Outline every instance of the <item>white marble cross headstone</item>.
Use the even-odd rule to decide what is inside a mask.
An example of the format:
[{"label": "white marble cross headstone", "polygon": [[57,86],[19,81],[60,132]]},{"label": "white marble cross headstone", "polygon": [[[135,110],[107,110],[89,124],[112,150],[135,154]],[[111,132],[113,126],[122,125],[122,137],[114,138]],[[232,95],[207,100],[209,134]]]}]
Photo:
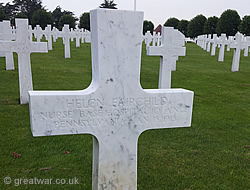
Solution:
[{"label": "white marble cross headstone", "polygon": [[148,31],[146,32],[144,38],[145,36],[145,42],[146,46],[149,46],[152,41],[153,37],[150,31]]},{"label": "white marble cross headstone", "polygon": [[[10,25],[10,21],[5,20],[1,23],[0,24],[1,31],[0,36],[0,40],[9,41],[11,41],[15,39],[15,35],[13,35],[11,26]],[[5,58],[6,64],[6,70],[14,70],[15,68],[14,63],[13,52],[11,51],[5,51],[7,52],[3,52]]]},{"label": "white marble cross headstone", "polygon": [[245,57],[247,57],[249,52],[250,40],[250,36],[246,36],[248,37],[244,37],[244,40],[247,45],[245,45],[244,54]]},{"label": "white marble cross headstone", "polygon": [[147,48],[147,55],[154,56],[161,56],[160,61],[160,65],[159,84],[159,88],[162,89],[167,89],[171,88],[171,72],[173,61],[173,57],[176,56],[185,56],[186,48],[184,47],[179,46],[175,44],[175,38],[176,34],[174,33],[178,32],[172,27],[162,27],[162,39],[161,46],[155,46],[157,47],[149,46]]},{"label": "white marble cross headstone", "polygon": [[53,33],[51,29],[51,25],[47,25],[47,27],[46,27],[44,32],[46,40],[49,42],[47,42],[48,44],[48,50],[53,50],[52,39],[52,37]]},{"label": "white marble cross headstone", "polygon": [[65,24],[62,30],[61,34],[63,38],[64,46],[65,54],[65,58],[71,58],[70,49],[70,43],[71,33],[69,27],[69,25],[67,24]]},{"label": "white marble cross headstone", "polygon": [[245,48],[244,47],[248,44],[244,42],[243,41],[243,35],[239,33],[236,34],[236,38],[235,42],[234,42],[230,44],[230,48],[233,48],[234,49],[234,53],[232,65],[232,70],[230,71],[235,72],[239,71],[239,67],[240,59],[241,50]]},{"label": "white marble cross headstone", "polygon": [[224,61],[225,47],[228,42],[227,43],[227,38],[226,34],[221,34],[221,36],[218,41],[218,44],[220,44],[219,55],[218,60],[219,62],[223,62]]},{"label": "white marble cross headstone", "polygon": [[76,47],[80,47],[81,31],[78,27],[74,30],[76,42]]},{"label": "white marble cross headstone", "polygon": [[42,28],[41,29],[40,25],[36,25],[36,26],[34,30],[34,35],[37,40],[37,42],[40,42],[44,34]]},{"label": "white marble cross headstone", "polygon": [[211,56],[215,56],[216,52],[217,42],[218,44],[218,39],[217,34],[213,34],[213,37],[211,41],[212,45],[211,54]]},{"label": "white marble cross headstone", "polygon": [[48,52],[46,43],[38,42],[32,42],[29,40],[28,21],[27,19],[15,19],[16,27],[16,41],[4,41],[0,42],[0,51],[9,51],[16,52],[18,55],[18,61],[19,79],[20,99],[20,103],[23,104],[28,103],[28,91],[34,90],[33,89],[32,78],[31,69],[30,58],[30,54],[33,52]]},{"label": "white marble cross headstone", "polygon": [[59,31],[58,30],[56,27],[53,27],[52,32],[53,38],[53,42],[57,42],[55,41],[57,40]]},{"label": "white marble cross headstone", "polygon": [[[185,35],[180,32],[180,31],[175,29],[174,35],[175,34],[173,39],[174,43],[173,45],[176,47],[184,47],[185,45]],[[173,58],[172,68],[171,71],[176,71],[176,63],[179,59],[179,56],[178,55],[174,55]],[[186,51],[185,50],[184,54],[180,55],[182,56],[185,56],[186,55]]]},{"label": "white marble cross headstone", "polygon": [[31,25],[29,25],[28,28],[29,33],[29,37],[30,41],[33,41],[33,36],[34,30],[33,30]]},{"label": "white marble cross headstone", "polygon": [[64,135],[71,134],[91,134],[94,136],[93,157],[93,190],[137,190],[137,144],[140,134],[144,131],[151,129],[156,129],[182,127],[187,127],[191,125],[191,119],[193,100],[193,92],[182,89],[159,89],[143,90],[140,84],[140,67],[141,63],[143,12],[101,9],[90,11],[92,41],[91,45],[92,49],[92,83],[87,89],[80,91],[65,91],[29,92],[30,98],[30,107],[31,129],[34,136]]},{"label": "white marble cross headstone", "polygon": [[229,36],[228,39],[227,47],[227,51],[230,51],[230,44],[234,42],[234,36]]},{"label": "white marble cross headstone", "polygon": [[64,24],[64,28],[63,26],[62,31],[57,31],[57,38],[60,37],[58,38],[62,38],[64,46],[64,52],[65,58],[71,58],[70,51],[70,46],[71,32],[68,24]]},{"label": "white marble cross headstone", "polygon": [[157,46],[160,46],[161,42],[161,35],[159,31],[157,34]]},{"label": "white marble cross headstone", "polygon": [[87,43],[91,43],[91,32],[87,30],[85,30],[85,42]]},{"label": "white marble cross headstone", "polygon": [[210,52],[211,48],[211,34],[209,34],[207,40],[207,52]]},{"label": "white marble cross headstone", "polygon": [[202,45],[203,50],[206,50],[207,48],[207,35],[203,35],[203,47]]},{"label": "white marble cross headstone", "polygon": [[81,28],[81,43],[84,43],[85,41],[85,29]]},{"label": "white marble cross headstone", "polygon": [[157,40],[157,36],[156,32],[153,32],[152,41],[152,46],[156,46]]}]

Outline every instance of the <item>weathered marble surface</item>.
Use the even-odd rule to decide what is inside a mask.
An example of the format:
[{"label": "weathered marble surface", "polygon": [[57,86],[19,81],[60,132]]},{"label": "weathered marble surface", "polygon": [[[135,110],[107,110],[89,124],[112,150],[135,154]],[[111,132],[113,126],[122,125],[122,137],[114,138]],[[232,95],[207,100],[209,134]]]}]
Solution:
[{"label": "weathered marble surface", "polygon": [[33,89],[32,78],[31,69],[30,58],[30,54],[33,52],[48,52],[47,47],[47,43],[45,42],[32,42],[29,40],[28,21],[27,19],[15,19],[16,27],[16,41],[4,41],[0,42],[0,51],[9,51],[16,52],[18,55],[18,63],[19,79],[20,101],[21,104],[26,104],[29,100],[28,95],[28,91],[34,90]]},{"label": "weathered marble surface", "polygon": [[191,123],[193,100],[193,92],[182,89],[153,89],[143,90],[140,84],[140,68],[141,62],[142,40],[143,12],[101,9],[90,11],[91,25],[92,71],[92,83],[87,89],[79,91],[33,91],[29,92],[30,102],[30,110],[31,128],[33,136],[67,135],[70,134],[91,134],[94,136],[93,157],[93,190],[137,190],[137,142],[141,133],[150,129],[156,129],[182,127],[189,127]]}]

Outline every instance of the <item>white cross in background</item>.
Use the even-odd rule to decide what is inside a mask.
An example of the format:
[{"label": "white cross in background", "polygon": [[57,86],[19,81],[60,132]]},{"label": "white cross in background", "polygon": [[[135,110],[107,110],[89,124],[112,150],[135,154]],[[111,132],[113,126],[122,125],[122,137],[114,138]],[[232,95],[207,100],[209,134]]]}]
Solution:
[{"label": "white cross in background", "polygon": [[171,73],[174,56],[185,56],[186,48],[181,46],[179,45],[181,44],[176,44],[176,34],[178,31],[171,27],[162,27],[162,39],[161,46],[148,46],[147,49],[147,55],[156,56],[160,56],[160,65],[159,84],[159,88],[162,89],[167,89],[171,88]]},{"label": "white cross in background", "polygon": [[46,53],[48,52],[47,47],[47,43],[45,42],[32,42],[29,40],[28,21],[27,19],[15,19],[16,27],[16,41],[1,41],[0,44],[0,51],[9,51],[16,52],[18,55],[18,64],[19,78],[20,100],[20,104],[24,104],[29,102],[28,95],[28,91],[32,91],[33,89],[32,78],[31,69],[30,58],[30,54],[33,52],[42,52]]}]

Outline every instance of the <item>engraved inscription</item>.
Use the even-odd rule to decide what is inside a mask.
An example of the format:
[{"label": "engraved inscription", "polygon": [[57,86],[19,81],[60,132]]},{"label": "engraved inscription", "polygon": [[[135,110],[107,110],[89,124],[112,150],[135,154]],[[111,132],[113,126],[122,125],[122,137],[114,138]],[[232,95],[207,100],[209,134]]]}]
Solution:
[{"label": "engraved inscription", "polygon": [[[183,103],[176,103],[176,100],[166,98],[168,97],[158,97],[124,98],[113,98],[108,102],[101,99],[66,99],[65,103],[67,110],[62,111],[46,112],[41,112],[40,118],[46,122],[48,126],[55,128],[70,128],[89,127],[120,126],[118,127],[129,126],[132,120],[135,125],[151,124],[158,123],[164,123],[173,121],[177,121],[179,115],[186,113],[190,107],[190,106]],[[175,102],[174,104],[171,102]]]}]

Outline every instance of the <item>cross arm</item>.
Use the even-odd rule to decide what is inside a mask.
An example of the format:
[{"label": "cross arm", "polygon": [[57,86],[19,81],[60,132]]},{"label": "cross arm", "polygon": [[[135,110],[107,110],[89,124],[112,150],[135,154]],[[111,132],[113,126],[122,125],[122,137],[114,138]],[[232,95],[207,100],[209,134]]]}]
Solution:
[{"label": "cross arm", "polygon": [[[58,91],[54,92],[44,91],[41,92],[37,91],[29,91],[30,105],[29,103],[30,112],[31,128],[33,136],[44,136],[57,135],[80,134],[93,134],[93,129],[88,120],[83,116],[88,113],[92,113],[93,109],[98,105],[102,106],[102,101],[97,97],[91,95],[94,91],[88,89],[81,91],[73,91],[62,92]],[[88,116],[91,117],[91,114]]]},{"label": "cross arm", "polygon": [[174,128],[179,127],[190,127],[191,125],[192,111],[194,92],[192,91],[187,90],[183,89],[146,89],[148,90],[144,90],[149,96],[158,94],[156,95],[161,98],[159,99],[158,103],[156,98],[153,106],[151,107],[152,113],[151,117],[148,117],[148,121],[147,125],[143,126],[146,127],[141,131],[143,131],[151,129]]},{"label": "cross arm", "polygon": [[147,55],[152,56],[163,56],[164,54],[164,48],[161,46],[148,46],[147,49]]},{"label": "cross arm", "polygon": [[173,55],[178,56],[186,56],[186,47],[175,47],[174,50]]},{"label": "cross arm", "polygon": [[38,53],[48,53],[47,42],[31,42],[30,44],[30,48],[31,52]]},{"label": "cross arm", "polygon": [[15,52],[18,48],[16,46],[16,42],[14,41],[0,41],[0,51],[3,52]]}]

